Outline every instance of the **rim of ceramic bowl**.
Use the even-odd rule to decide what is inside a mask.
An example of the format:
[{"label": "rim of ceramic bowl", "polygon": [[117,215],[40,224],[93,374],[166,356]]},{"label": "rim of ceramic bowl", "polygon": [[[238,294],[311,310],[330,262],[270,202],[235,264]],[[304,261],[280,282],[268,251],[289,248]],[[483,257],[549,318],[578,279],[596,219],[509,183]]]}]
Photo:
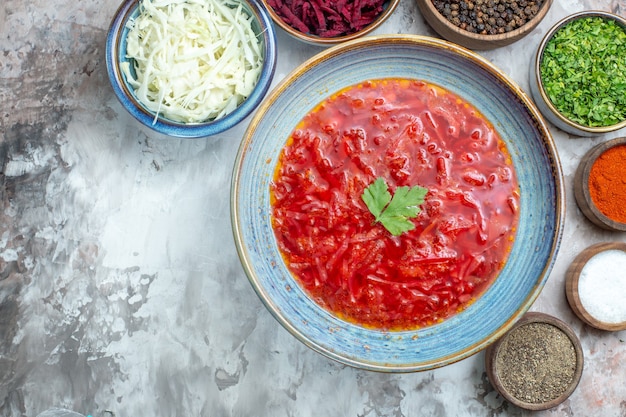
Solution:
[{"label": "rim of ceramic bowl", "polygon": [[365,36],[380,27],[391,15],[400,3],[400,0],[388,0],[383,5],[387,5],[376,19],[364,28],[356,32],[336,37],[326,38],[318,36],[308,33],[304,33],[294,28],[285,22],[274,10],[267,0],[260,0],[276,25],[292,37],[303,42],[314,45],[329,47]]},{"label": "rim of ceramic bowl", "polygon": [[563,115],[552,102],[545,91],[541,75],[540,68],[545,48],[547,44],[553,37],[558,30],[573,21],[581,18],[594,17],[599,17],[616,21],[626,30],[626,19],[609,12],[597,10],[589,10],[575,13],[567,16],[559,21],[546,33],[537,49],[534,65],[534,76],[536,80],[537,88],[542,100],[554,116],[563,123],[576,130],[579,130],[594,135],[606,133],[618,130],[626,126],[626,119],[619,123],[613,125],[597,127],[586,126],[573,121]]},{"label": "rim of ceramic bowl", "polygon": [[[340,363],[366,370],[397,373],[429,370],[451,364],[473,355],[482,350],[500,337],[524,315],[539,295],[549,275],[560,245],[563,227],[565,193],[562,179],[563,175],[555,144],[548,128],[540,113],[526,93],[505,74],[485,58],[467,49],[445,40],[424,36],[406,34],[370,36],[350,41],[322,51],[297,67],[277,85],[255,114],[240,145],[234,165],[231,183],[231,222],[236,248],[244,271],[253,288],[267,309],[278,322],[299,341],[313,350]],[[385,362],[344,353],[310,335],[312,327],[306,317],[299,316],[295,319],[283,311],[283,306],[269,294],[273,291],[286,291],[299,300],[301,290],[293,288],[291,281],[283,282],[283,267],[276,264],[281,258],[264,253],[270,243],[257,234],[265,232],[268,226],[266,217],[257,205],[266,205],[265,197],[248,195],[250,189],[241,182],[244,160],[254,159],[253,165],[269,166],[272,158],[267,154],[257,155],[248,147],[264,139],[253,137],[263,124],[265,115],[278,99],[289,91],[290,85],[298,80],[308,80],[307,73],[314,67],[322,66],[346,52],[352,54],[362,51],[370,51],[389,46],[397,47],[426,47],[456,54],[462,59],[471,61],[489,73],[489,77],[495,77],[526,110],[535,128],[541,135],[545,148],[543,152],[550,166],[546,168],[555,179],[551,187],[551,210],[554,214],[554,222],[541,238],[543,248],[542,261],[534,270],[531,287],[507,313],[507,317],[499,318],[497,326],[490,327],[489,333],[469,342],[459,350],[432,358],[412,357],[412,362],[395,363],[388,358]],[[445,321],[443,327],[439,325],[403,332],[374,331],[352,325],[335,318],[331,319],[349,327],[359,335],[369,337],[369,332],[376,333],[376,338],[384,338],[384,343],[400,340],[410,344],[412,339],[426,342],[452,327],[459,328],[460,314]],[[264,274],[274,274],[264,268],[258,273],[254,263],[255,259],[262,259],[270,269],[280,276],[266,287],[262,281]],[[259,230],[247,224],[254,223],[253,219],[243,219],[243,209],[263,218],[263,224]],[[260,179],[248,187],[258,187],[272,175],[250,167]],[[314,94],[330,95],[329,86],[316,87]],[[486,302],[485,292],[473,306],[484,306]],[[243,207],[243,192],[254,201]],[[330,331],[334,335],[322,337],[340,337],[342,330]],[[281,140],[272,139],[270,147],[280,146]],[[385,355],[393,355],[392,346],[386,345]],[[316,329],[316,335],[326,330]],[[324,317],[331,317],[330,313],[324,312]],[[322,312],[322,307],[311,307]],[[244,234],[253,240],[248,242]],[[542,250],[537,247],[533,253]]]},{"label": "rim of ceramic bowl", "polygon": [[552,4],[553,0],[545,0],[542,4],[536,16],[518,28],[503,34],[486,35],[475,33],[459,28],[445,18],[436,8],[431,0],[416,0],[420,9],[425,8],[426,14],[430,14],[440,25],[444,26],[446,30],[455,34],[460,37],[466,38],[470,41],[472,45],[476,45],[486,43],[494,44],[494,47],[507,45],[516,41],[533,30],[544,18]]},{"label": "rim of ceramic bowl", "polygon": [[112,20],[107,33],[105,58],[109,80],[116,97],[122,105],[133,117],[144,125],[160,133],[175,137],[192,139],[212,136],[225,131],[235,126],[253,112],[262,101],[270,87],[275,72],[277,57],[276,35],[271,18],[263,6],[256,0],[241,0],[261,28],[264,63],[256,85],[249,97],[245,100],[232,112],[219,119],[195,123],[185,123],[168,120],[160,115],[155,122],[155,114],[146,108],[136,97],[120,68],[120,61],[124,58],[125,50],[125,41],[128,31],[126,24],[132,16],[138,14],[138,8],[141,0],[125,0],[119,7]]}]

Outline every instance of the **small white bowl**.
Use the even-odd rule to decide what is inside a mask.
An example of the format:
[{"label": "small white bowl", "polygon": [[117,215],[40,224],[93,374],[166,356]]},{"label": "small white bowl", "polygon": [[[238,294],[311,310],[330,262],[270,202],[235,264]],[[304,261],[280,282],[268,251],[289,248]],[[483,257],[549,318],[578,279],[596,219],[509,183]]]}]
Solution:
[{"label": "small white bowl", "polygon": [[544,89],[541,74],[540,66],[546,46],[558,30],[575,20],[583,18],[597,17],[615,21],[626,30],[626,20],[622,17],[608,12],[600,11],[583,11],[568,16],[559,21],[547,32],[539,46],[530,67],[530,87],[532,96],[538,108],[545,117],[557,127],[566,132],[578,136],[596,136],[621,129],[626,127],[626,120],[610,126],[594,127],[586,126],[573,121],[562,114],[552,103]]}]

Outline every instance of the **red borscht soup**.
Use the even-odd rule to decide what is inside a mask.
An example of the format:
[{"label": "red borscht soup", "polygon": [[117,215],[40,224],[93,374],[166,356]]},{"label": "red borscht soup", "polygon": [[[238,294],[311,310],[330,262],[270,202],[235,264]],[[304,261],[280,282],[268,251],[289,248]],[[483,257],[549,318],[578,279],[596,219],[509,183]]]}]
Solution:
[{"label": "red borscht soup", "polygon": [[[450,91],[424,81],[404,79],[379,79],[348,87],[323,101],[301,120],[289,138],[280,156],[270,188],[272,209],[272,226],[285,263],[298,282],[315,302],[340,318],[365,327],[387,330],[409,330],[435,324],[467,308],[494,280],[504,265],[513,244],[519,213],[519,186],[507,148],[495,129],[475,107]],[[401,187],[422,186],[428,190],[416,216],[406,218],[412,229],[397,235],[390,233],[375,217],[363,200],[364,191],[379,178],[383,179],[391,195]]]}]

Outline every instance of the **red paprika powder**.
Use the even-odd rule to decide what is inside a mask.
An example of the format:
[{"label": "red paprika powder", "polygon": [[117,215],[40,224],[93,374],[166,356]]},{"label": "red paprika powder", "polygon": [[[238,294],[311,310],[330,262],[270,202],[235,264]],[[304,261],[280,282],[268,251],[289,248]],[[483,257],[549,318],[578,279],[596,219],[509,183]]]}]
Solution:
[{"label": "red paprika powder", "polygon": [[617,222],[626,223],[626,145],[620,145],[609,149],[600,155],[593,164],[590,171],[589,180],[589,188],[591,199],[599,211],[609,218]]}]

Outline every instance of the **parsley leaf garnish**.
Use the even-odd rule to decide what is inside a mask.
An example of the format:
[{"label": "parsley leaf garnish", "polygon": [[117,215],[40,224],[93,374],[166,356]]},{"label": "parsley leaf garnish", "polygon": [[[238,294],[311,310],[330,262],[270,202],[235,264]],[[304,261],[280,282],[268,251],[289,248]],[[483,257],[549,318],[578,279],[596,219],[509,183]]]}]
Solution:
[{"label": "parsley leaf garnish", "polygon": [[384,179],[379,177],[365,189],[361,197],[370,211],[375,216],[375,222],[380,222],[393,236],[398,236],[407,231],[414,229],[415,226],[409,219],[417,216],[421,210],[419,206],[424,202],[428,189],[420,186],[412,186],[414,187],[403,186],[396,188],[393,198]]}]

